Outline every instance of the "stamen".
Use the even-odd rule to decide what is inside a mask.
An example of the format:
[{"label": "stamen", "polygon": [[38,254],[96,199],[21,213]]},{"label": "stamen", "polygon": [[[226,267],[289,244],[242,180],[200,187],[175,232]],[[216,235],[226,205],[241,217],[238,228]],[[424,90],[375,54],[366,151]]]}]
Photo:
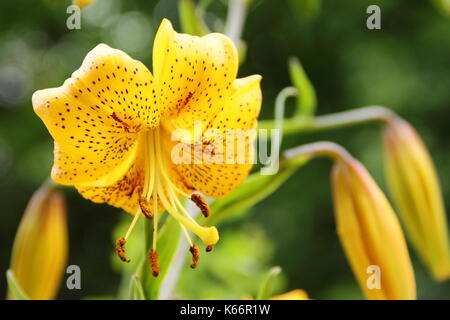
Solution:
[{"label": "stamen", "polygon": [[191,199],[201,211],[201,212],[205,218],[209,217],[210,213],[210,209],[208,204],[204,198],[199,194],[197,193],[195,193],[191,195]]},{"label": "stamen", "polygon": [[135,214],[133,219],[128,229],[124,238],[126,241],[134,228],[140,216],[140,210],[138,209]]},{"label": "stamen", "polygon": [[153,200],[153,211],[155,212],[154,216],[153,225],[153,234],[152,247],[155,252],[156,252],[156,248],[158,231],[158,220],[157,205],[158,207],[157,200],[157,196],[155,192]]},{"label": "stamen", "polygon": [[126,258],[124,246],[125,246],[126,242],[125,238],[121,237],[123,238],[119,238],[116,242],[116,250],[119,257],[123,262],[130,262],[130,260]]},{"label": "stamen", "polygon": [[[139,200],[139,204],[142,212],[148,219],[152,219],[154,216],[149,207],[149,204],[146,198],[142,197],[140,197]],[[156,201],[155,198],[154,201]]]},{"label": "stamen", "polygon": [[191,246],[189,250],[191,252],[192,256],[192,264],[189,266],[193,269],[197,267],[199,263],[200,257],[200,252],[198,246],[195,244]]},{"label": "stamen", "polygon": [[216,244],[219,238],[218,232],[215,227],[204,227],[199,225],[195,222],[188,219],[179,213],[176,209],[171,206],[164,193],[160,188],[162,188],[157,183],[158,193],[164,206],[167,210],[172,216],[174,218],[186,227],[195,234],[202,240],[205,245],[212,245]]},{"label": "stamen", "polygon": [[193,243],[191,238],[186,228],[187,227],[184,227],[181,223],[180,226],[186,239],[191,247],[193,246]]},{"label": "stamen", "polygon": [[214,246],[212,245],[208,245],[206,248],[206,252],[211,252],[213,250]]},{"label": "stamen", "polygon": [[172,206],[176,209],[177,206],[186,217],[192,221],[192,222],[197,223],[195,219],[188,213],[181,202],[176,195],[175,195],[173,190],[169,189],[168,190],[170,194],[171,200],[173,200],[172,203],[174,202],[176,203]]},{"label": "stamen", "polygon": [[149,260],[151,266],[152,274],[154,277],[158,277],[160,268],[159,270],[158,257],[158,253],[155,251],[157,250],[150,249],[148,254]]}]

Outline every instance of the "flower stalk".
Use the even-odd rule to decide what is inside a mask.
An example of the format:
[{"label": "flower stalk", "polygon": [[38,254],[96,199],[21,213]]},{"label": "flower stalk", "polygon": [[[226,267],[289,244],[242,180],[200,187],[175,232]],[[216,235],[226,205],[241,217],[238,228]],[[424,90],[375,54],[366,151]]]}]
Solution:
[{"label": "flower stalk", "polygon": [[[383,106],[367,106],[355,109],[308,118],[300,116],[295,116],[284,120],[283,127],[283,135],[292,135],[304,132],[311,132],[329,130],[375,122],[386,123],[391,118],[396,116],[394,112]],[[263,120],[259,122],[259,128],[269,130],[277,128],[277,123],[273,120]]]}]

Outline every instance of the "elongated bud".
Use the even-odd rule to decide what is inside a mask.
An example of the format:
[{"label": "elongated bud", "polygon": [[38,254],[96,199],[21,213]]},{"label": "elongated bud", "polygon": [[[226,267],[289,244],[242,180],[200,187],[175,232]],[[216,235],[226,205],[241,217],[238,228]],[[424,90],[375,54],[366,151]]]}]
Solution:
[{"label": "elongated bud", "polygon": [[[18,283],[26,295],[32,299],[46,300],[55,298],[66,265],[68,248],[66,213],[65,199],[62,193],[49,184],[45,184],[33,194],[25,210],[16,234],[11,261],[11,269]],[[15,299],[9,293],[8,298]]]},{"label": "elongated bud", "polygon": [[450,278],[450,255],[446,216],[438,178],[433,163],[425,146],[416,131],[405,121],[399,118],[393,120],[388,123],[384,132],[385,162],[386,175],[389,187],[399,211],[409,239],[424,263],[436,280],[444,280]]},{"label": "elongated bud", "polygon": [[332,174],[333,195],[338,235],[343,246],[346,256],[363,292],[368,299],[416,299],[416,292],[414,274],[404,237],[397,217],[385,196],[373,180],[367,171],[357,160],[349,157],[336,160]]}]

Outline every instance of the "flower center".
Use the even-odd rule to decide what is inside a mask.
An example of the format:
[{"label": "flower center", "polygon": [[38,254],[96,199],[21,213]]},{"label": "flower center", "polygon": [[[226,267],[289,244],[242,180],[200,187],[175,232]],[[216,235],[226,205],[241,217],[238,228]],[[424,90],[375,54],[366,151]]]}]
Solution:
[{"label": "flower center", "polygon": [[139,208],[135,216],[125,237],[118,240],[116,246],[117,251],[122,261],[128,261],[125,256],[124,246],[129,235],[134,226],[141,215],[153,220],[153,242],[152,247],[149,253],[149,258],[152,269],[153,276],[158,276],[159,268],[157,260],[158,256],[156,249],[158,228],[158,219],[160,214],[159,209],[164,208],[172,217],[178,221],[186,238],[190,245],[190,251],[193,257],[191,267],[195,268],[199,261],[199,250],[197,245],[193,244],[189,234],[188,230],[199,237],[207,247],[206,250],[211,252],[212,246],[216,244],[219,238],[218,232],[216,228],[199,225],[195,219],[187,212],[179,198],[182,196],[190,198],[199,208],[206,218],[209,214],[209,208],[207,203],[200,194],[196,193],[191,195],[180,189],[175,183],[177,175],[173,174],[167,154],[164,149],[164,138],[162,140],[161,129],[158,127],[144,132],[141,142],[144,143],[145,161],[145,175],[142,195],[139,201]]}]

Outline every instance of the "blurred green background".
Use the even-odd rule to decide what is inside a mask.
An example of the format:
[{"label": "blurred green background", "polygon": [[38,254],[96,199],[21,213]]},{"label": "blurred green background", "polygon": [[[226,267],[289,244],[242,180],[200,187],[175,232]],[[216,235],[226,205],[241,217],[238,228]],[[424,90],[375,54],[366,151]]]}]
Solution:
[{"label": "blurred green background", "polygon": [[[261,118],[272,118],[275,95],[284,87],[290,85],[286,64],[289,56],[298,56],[316,89],[319,102],[318,114],[323,114],[366,105],[380,104],[390,107],[412,123],[418,130],[427,144],[437,166],[447,207],[450,203],[449,121],[450,117],[450,19],[440,14],[430,2],[419,0],[378,1],[374,0],[324,0],[315,15],[306,13],[301,1],[254,0],[249,10],[242,38],[247,43],[247,56],[239,71],[240,76],[262,74],[263,105]],[[33,192],[48,176],[51,168],[53,143],[45,127],[32,110],[31,95],[37,89],[59,86],[80,64],[87,52],[100,42],[121,49],[150,67],[153,37],[161,19],[165,16],[172,21],[176,30],[180,31],[176,0],[147,1],[98,0],[82,12],[81,30],[67,30],[66,25],[68,0],[18,0],[0,2],[0,206],[0,298],[5,294],[5,272],[8,267],[14,235],[26,203]],[[283,275],[276,292],[299,288],[305,289],[313,299],[336,299],[363,298],[346,261],[335,232],[329,180],[330,162],[318,159],[302,168],[274,194],[253,208],[244,218],[220,226],[221,241],[214,252],[204,256],[198,269],[192,272],[185,263],[176,294],[177,298],[241,298],[247,295],[254,296],[267,270],[275,264],[283,267]],[[81,198],[72,188],[66,191],[69,211],[70,245],[69,264],[80,265],[82,272],[82,289],[71,291],[62,286],[59,298],[112,297],[118,289],[120,274],[111,266],[113,258],[113,230],[119,221],[131,218],[111,206],[94,204]],[[380,185],[384,188],[379,128],[376,124],[314,134],[303,134],[286,138],[283,146],[288,147],[323,139],[335,141],[342,144],[364,163]],[[417,279],[418,297],[424,299],[450,299],[449,283],[435,284],[426,273],[415,254],[411,251]],[[226,15],[227,1],[209,1],[205,19],[211,29],[220,30]],[[372,4],[380,5],[382,14],[382,30],[367,30],[366,25],[366,8]]]}]

